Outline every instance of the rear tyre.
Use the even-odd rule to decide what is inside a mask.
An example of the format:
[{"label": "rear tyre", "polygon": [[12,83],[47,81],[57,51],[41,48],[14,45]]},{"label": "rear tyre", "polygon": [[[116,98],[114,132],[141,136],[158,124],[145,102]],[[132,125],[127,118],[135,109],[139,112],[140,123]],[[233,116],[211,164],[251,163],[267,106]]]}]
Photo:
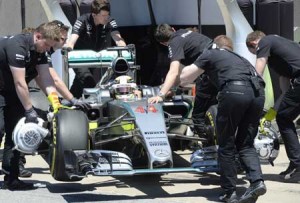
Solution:
[{"label": "rear tyre", "polygon": [[216,123],[217,109],[217,105],[212,105],[207,111],[205,117],[205,123],[207,126],[211,126],[212,129],[210,134],[208,134],[206,138],[207,140],[207,141],[206,145],[208,146],[217,145],[217,134]]},{"label": "rear tyre", "polygon": [[50,148],[51,154],[51,159],[50,168],[51,174],[55,180],[62,181],[78,181],[83,178],[70,179],[66,172],[64,156],[64,150],[88,150],[88,121],[86,116],[83,111],[73,110],[61,110],[56,116],[53,122],[53,145],[51,149]]}]

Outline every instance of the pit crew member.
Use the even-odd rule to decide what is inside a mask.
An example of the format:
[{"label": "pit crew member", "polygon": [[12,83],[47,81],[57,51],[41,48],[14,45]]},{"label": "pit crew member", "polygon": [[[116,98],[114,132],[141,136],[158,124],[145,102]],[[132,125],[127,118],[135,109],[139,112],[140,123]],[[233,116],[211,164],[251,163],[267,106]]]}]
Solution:
[{"label": "pit crew member", "polygon": [[[112,46],[111,42],[111,38],[113,39],[117,46],[127,46],[124,40],[121,36],[117,25],[116,20],[110,17],[110,3],[106,0],[94,0],[91,5],[91,13],[84,14],[77,19],[73,27],[72,33],[70,39],[66,45],[72,49],[90,49],[98,52],[108,47]],[[79,68],[74,70],[76,75],[74,79],[73,84],[70,90],[75,97],[78,98],[82,97],[83,88],[90,88],[95,87],[96,83],[95,78],[93,72],[94,70],[90,68]]]},{"label": "pit crew member", "polygon": [[[218,96],[218,112],[216,120],[217,132],[219,146],[218,153],[218,158],[220,170],[220,185],[224,192],[219,197],[220,200],[226,202],[255,202],[259,196],[266,193],[266,188],[263,178],[259,158],[254,147],[254,139],[257,133],[260,118],[263,108],[265,99],[264,90],[264,84],[263,79],[259,77],[251,63],[247,60],[237,54],[226,49],[216,49],[205,50],[194,63],[188,66],[183,69],[180,77],[182,85],[188,84],[204,72],[208,75],[211,81],[219,91]],[[237,171],[235,160],[236,150],[239,156],[242,161],[250,183],[249,187],[239,200],[236,193]],[[227,38],[230,43],[231,39]]]},{"label": "pit crew member", "polygon": [[[250,52],[257,55],[256,65],[255,65],[257,72],[261,75],[263,75],[266,64],[280,75],[280,88],[284,90],[288,83],[289,87],[282,98],[277,111],[277,116],[275,110],[271,109],[273,112],[269,112],[265,115],[269,118],[272,113],[274,115],[270,117],[276,117],[276,121],[278,125],[280,133],[284,142],[287,155],[290,161],[288,168],[279,174],[284,180],[295,181],[300,181],[300,146],[295,126],[293,122],[300,113],[300,55],[299,57],[300,49],[299,44],[284,38],[277,35],[266,35],[260,31],[255,31],[247,35],[246,44]],[[285,79],[284,78],[290,79],[290,81]]]}]

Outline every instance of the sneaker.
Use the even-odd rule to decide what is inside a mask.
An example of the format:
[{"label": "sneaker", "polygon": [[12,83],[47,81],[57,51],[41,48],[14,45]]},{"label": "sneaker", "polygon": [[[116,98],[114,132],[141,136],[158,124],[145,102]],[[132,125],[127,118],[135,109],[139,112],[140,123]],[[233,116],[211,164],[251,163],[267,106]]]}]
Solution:
[{"label": "sneaker", "polygon": [[32,176],[32,172],[24,168],[24,165],[20,163],[19,166],[19,177],[26,178],[31,177]]},{"label": "sneaker", "polygon": [[255,203],[257,201],[258,197],[265,194],[267,190],[265,185],[263,181],[257,181],[259,182],[251,183],[249,188],[246,191],[241,197],[239,201],[239,203]]},{"label": "sneaker", "polygon": [[289,164],[288,168],[284,171],[279,174],[282,179],[286,180],[290,180],[295,178],[296,177],[300,177],[300,167],[296,167],[290,164]]},{"label": "sneaker", "polygon": [[30,190],[35,189],[34,184],[32,183],[26,183],[18,179],[16,179],[12,181],[4,181],[3,185],[2,185],[1,189],[16,190]]},{"label": "sneaker", "polygon": [[220,201],[228,203],[238,203],[238,198],[235,191],[234,191],[230,193],[225,193],[220,195],[219,198]]}]

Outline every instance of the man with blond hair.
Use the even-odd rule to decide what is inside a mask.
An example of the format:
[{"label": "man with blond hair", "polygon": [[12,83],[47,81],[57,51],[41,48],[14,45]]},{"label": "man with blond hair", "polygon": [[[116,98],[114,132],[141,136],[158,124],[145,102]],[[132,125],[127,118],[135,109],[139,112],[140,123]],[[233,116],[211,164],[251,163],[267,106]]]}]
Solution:
[{"label": "man with blond hair", "polygon": [[19,34],[12,36],[4,37],[0,39],[0,96],[3,100],[5,105],[1,107],[3,111],[0,111],[0,123],[4,125],[6,134],[3,157],[2,169],[5,175],[2,189],[21,190],[33,189],[34,187],[32,183],[26,183],[18,179],[19,171],[19,164],[20,152],[16,150],[13,150],[14,146],[12,135],[14,128],[20,119],[25,116],[25,121],[26,123],[30,122],[37,123],[38,115],[34,109],[30,98],[25,76],[27,67],[34,66],[36,69],[41,80],[41,86],[45,91],[55,111],[61,106],[58,100],[58,95],[51,76],[49,72],[49,66],[45,52],[50,50],[51,47],[55,46],[61,37],[60,28],[50,23],[43,23],[31,34]]}]

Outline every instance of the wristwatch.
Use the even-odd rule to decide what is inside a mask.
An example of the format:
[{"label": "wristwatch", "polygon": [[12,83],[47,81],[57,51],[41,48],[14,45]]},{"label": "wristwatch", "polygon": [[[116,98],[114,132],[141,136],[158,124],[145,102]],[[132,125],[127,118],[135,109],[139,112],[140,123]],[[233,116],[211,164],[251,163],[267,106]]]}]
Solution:
[{"label": "wristwatch", "polygon": [[161,97],[164,101],[165,98],[165,94],[164,94],[161,92],[159,92],[157,96]]}]

